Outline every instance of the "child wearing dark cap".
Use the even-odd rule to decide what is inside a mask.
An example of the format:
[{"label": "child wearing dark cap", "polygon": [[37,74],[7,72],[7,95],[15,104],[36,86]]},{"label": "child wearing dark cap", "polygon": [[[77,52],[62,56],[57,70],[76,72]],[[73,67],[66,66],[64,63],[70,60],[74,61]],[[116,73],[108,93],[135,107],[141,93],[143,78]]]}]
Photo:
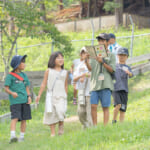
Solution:
[{"label": "child wearing dark cap", "polygon": [[116,42],[116,36],[112,33],[110,33],[109,36],[109,46],[108,47],[109,51],[113,53],[114,55],[115,53],[116,58],[116,62],[118,62],[117,51],[121,46]]},{"label": "child wearing dark cap", "polygon": [[117,117],[120,110],[120,122],[123,122],[125,118],[125,113],[127,108],[128,94],[128,78],[133,76],[133,74],[131,69],[127,64],[126,66],[126,61],[129,55],[128,50],[129,49],[120,47],[118,50],[117,54],[119,62],[116,65],[115,77],[116,81],[114,85],[114,90],[112,96],[113,94],[114,102],[114,110],[112,123],[116,123],[117,121]]},{"label": "child wearing dark cap", "polygon": [[[24,141],[24,136],[26,128],[26,120],[32,119],[31,118],[31,108],[30,110],[31,97],[29,87],[30,84],[28,78],[26,74],[21,71],[25,69],[25,57],[26,59],[27,55],[22,56],[18,55],[16,55],[12,58],[11,63],[11,67],[14,69],[6,76],[5,83],[5,90],[9,95],[10,106],[11,116],[10,135],[11,133],[10,142],[10,143],[19,141],[20,142]],[[16,128],[16,123],[21,120],[20,131],[21,129],[20,134],[19,140],[16,136],[15,132]]]}]

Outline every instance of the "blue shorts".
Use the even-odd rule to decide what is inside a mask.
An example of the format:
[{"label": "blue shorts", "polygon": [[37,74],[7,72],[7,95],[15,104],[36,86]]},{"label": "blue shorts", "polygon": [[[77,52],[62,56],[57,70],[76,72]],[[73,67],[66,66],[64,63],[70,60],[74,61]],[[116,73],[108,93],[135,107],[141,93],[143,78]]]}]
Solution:
[{"label": "blue shorts", "polygon": [[102,89],[104,90],[93,91],[91,92],[91,96],[90,100],[91,104],[98,104],[100,99],[102,107],[109,107],[111,103],[111,93],[110,89]]}]

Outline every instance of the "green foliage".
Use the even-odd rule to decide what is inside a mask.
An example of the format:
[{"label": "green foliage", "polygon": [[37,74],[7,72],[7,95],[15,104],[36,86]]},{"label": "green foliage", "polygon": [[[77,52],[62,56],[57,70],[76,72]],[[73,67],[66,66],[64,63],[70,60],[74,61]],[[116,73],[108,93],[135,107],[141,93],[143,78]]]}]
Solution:
[{"label": "green foliage", "polygon": [[109,11],[113,13],[115,10],[115,8],[119,8],[120,6],[120,4],[115,3],[114,0],[113,1],[109,2],[111,1],[106,1],[103,8],[107,13]]},{"label": "green foliage", "polygon": [[[3,15],[0,19],[2,30],[2,43],[1,50],[2,56],[4,59],[5,68],[7,68],[10,60],[10,58],[13,54],[15,44],[18,38],[20,33],[23,36],[34,38],[38,38],[42,40],[46,39],[48,37],[50,40],[55,42],[55,46],[66,55],[69,56],[73,50],[72,46],[68,37],[59,32],[54,25],[48,22],[44,22],[44,21],[40,19],[45,13],[45,12],[40,11],[40,6],[41,2],[44,3],[48,3],[52,5],[57,4],[56,2],[57,0],[52,1],[46,0],[40,1],[40,3],[35,3],[34,1],[30,1],[26,2],[24,1],[14,2],[10,0],[6,0],[5,5],[1,10],[0,13]],[[14,30],[12,35],[9,35],[8,31],[8,27],[10,23],[9,18],[13,18],[13,22],[16,29]],[[9,51],[3,51],[5,50],[3,49],[7,50]]]},{"label": "green foliage", "polygon": [[81,0],[75,0],[77,1],[71,0],[63,0],[63,3],[64,7],[67,7],[71,5],[72,4],[77,3]]}]

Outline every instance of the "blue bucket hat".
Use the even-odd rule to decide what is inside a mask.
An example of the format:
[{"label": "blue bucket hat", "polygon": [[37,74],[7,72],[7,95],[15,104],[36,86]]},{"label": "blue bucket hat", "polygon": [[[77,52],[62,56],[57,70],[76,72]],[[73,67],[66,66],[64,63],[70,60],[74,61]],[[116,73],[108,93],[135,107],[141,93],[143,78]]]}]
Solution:
[{"label": "blue bucket hat", "polygon": [[17,55],[13,56],[13,57],[11,61],[11,66],[13,69],[14,70],[20,65],[21,61],[27,57],[27,55],[22,56],[18,55]]},{"label": "blue bucket hat", "polygon": [[129,53],[127,48],[121,47],[120,47],[117,52],[117,54],[124,54],[128,56],[129,56]]}]

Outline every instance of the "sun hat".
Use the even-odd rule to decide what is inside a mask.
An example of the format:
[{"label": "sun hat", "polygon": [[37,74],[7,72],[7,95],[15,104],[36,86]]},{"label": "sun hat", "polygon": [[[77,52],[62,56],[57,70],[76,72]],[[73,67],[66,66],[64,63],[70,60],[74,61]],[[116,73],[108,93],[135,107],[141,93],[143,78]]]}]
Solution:
[{"label": "sun hat", "polygon": [[24,56],[19,55],[15,55],[15,57],[14,55],[11,61],[11,66],[13,69],[14,70],[20,65],[21,61],[27,57],[27,55],[22,55]]}]

